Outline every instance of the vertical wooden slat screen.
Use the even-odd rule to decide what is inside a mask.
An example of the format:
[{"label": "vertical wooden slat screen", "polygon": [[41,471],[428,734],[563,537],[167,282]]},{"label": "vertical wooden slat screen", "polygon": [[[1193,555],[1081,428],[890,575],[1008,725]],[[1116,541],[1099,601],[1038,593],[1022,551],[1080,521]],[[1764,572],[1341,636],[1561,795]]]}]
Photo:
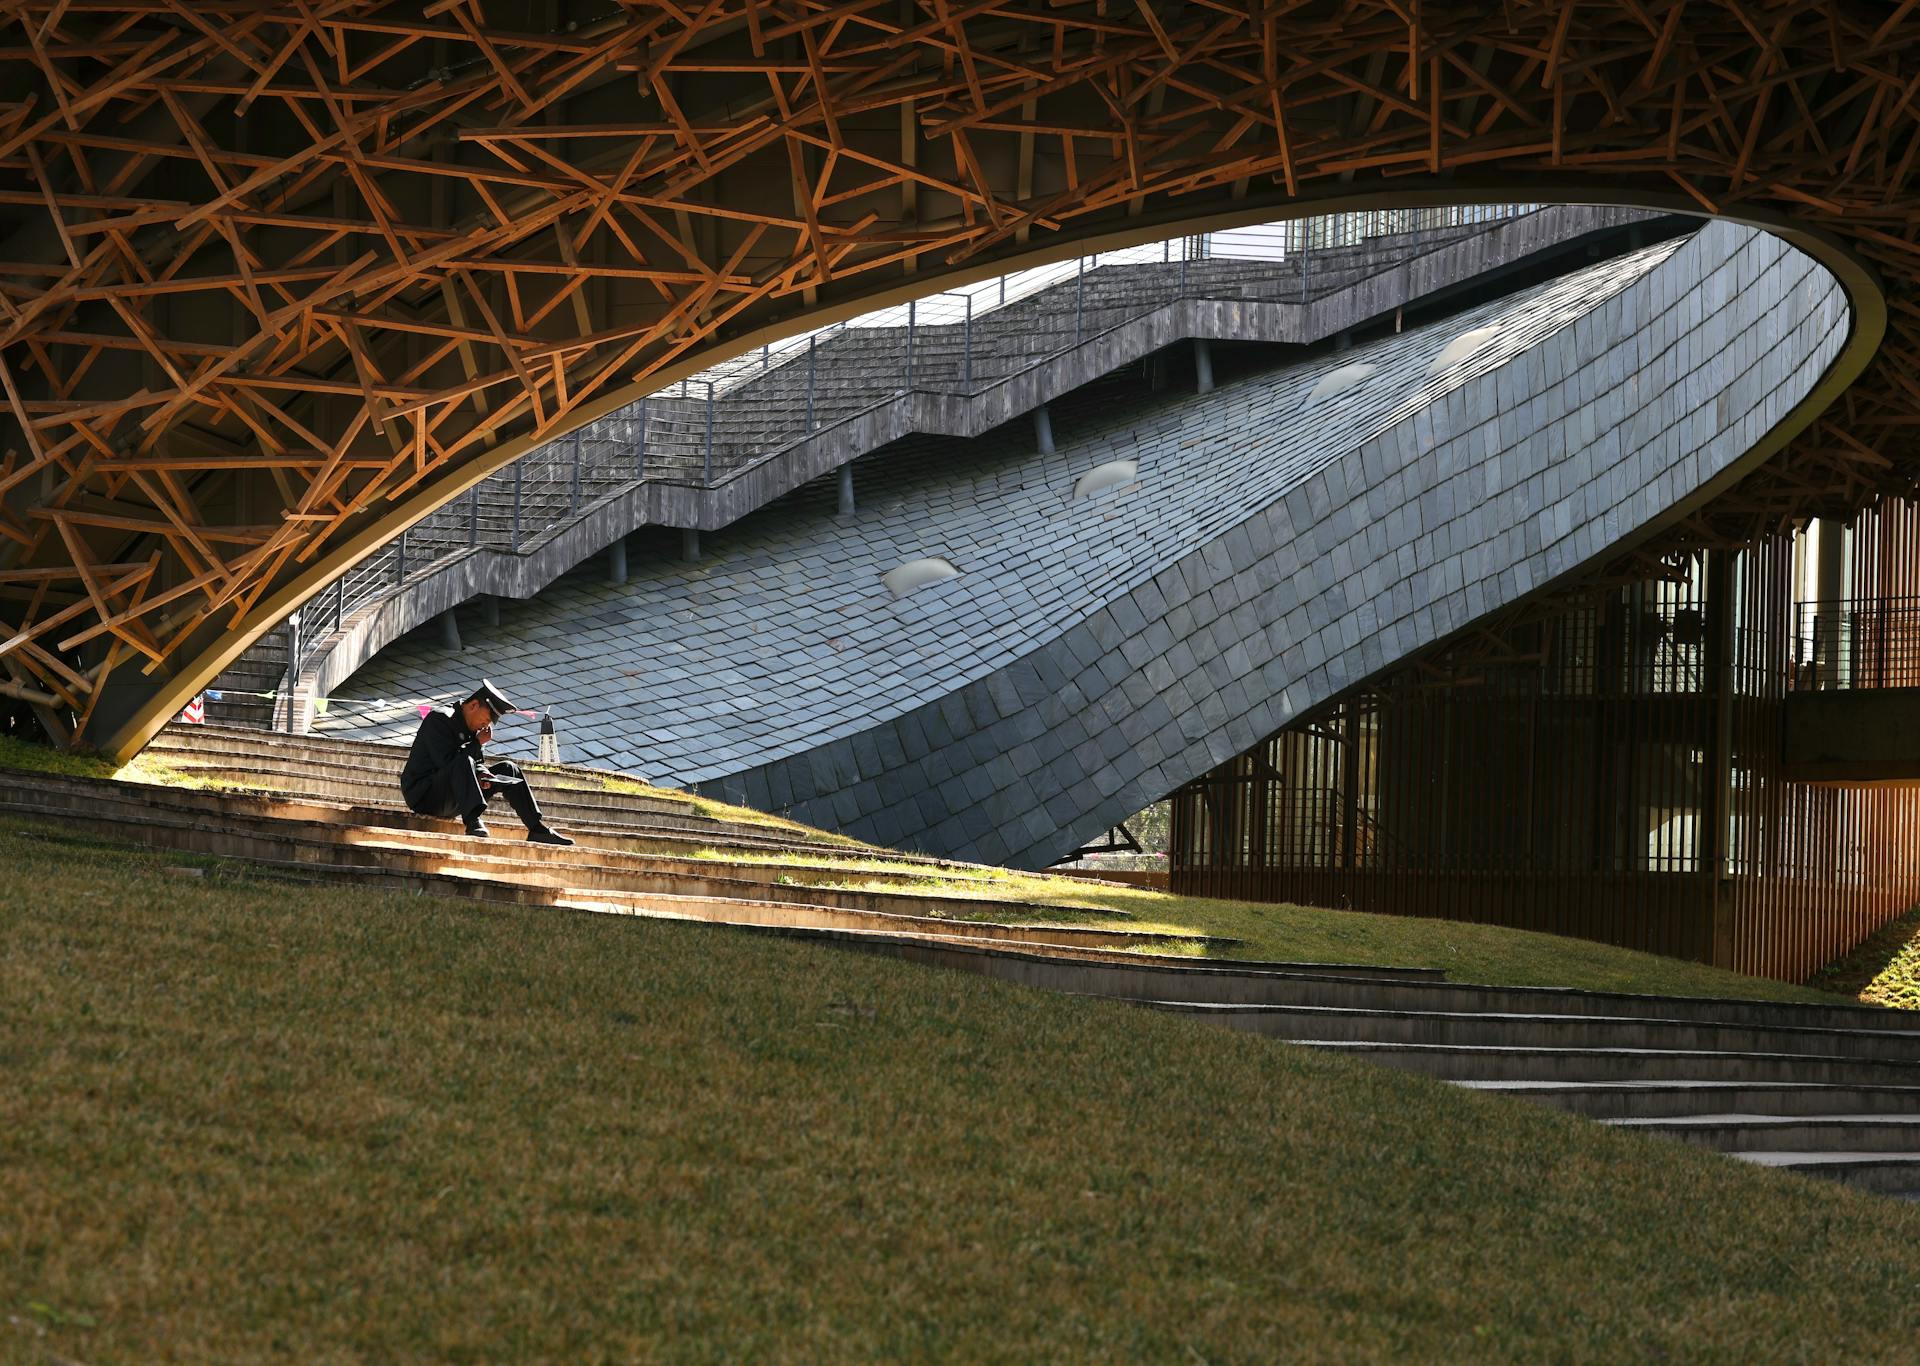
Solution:
[{"label": "vertical wooden slat screen", "polygon": [[[1172,882],[1176,892],[1343,907],[1507,925],[1589,938],[1799,981],[1920,899],[1920,787],[1842,788],[1787,782],[1779,775],[1785,696],[1796,674],[1796,537],[1784,533],[1732,552],[1717,576],[1700,555],[1666,578],[1600,591],[1550,617],[1514,622],[1469,645],[1438,651],[1315,713],[1174,794]],[[1851,605],[1920,594],[1920,505],[1890,501],[1857,516],[1847,545]],[[1849,662],[1855,685],[1920,686],[1920,654],[1886,623],[1856,632]]]}]

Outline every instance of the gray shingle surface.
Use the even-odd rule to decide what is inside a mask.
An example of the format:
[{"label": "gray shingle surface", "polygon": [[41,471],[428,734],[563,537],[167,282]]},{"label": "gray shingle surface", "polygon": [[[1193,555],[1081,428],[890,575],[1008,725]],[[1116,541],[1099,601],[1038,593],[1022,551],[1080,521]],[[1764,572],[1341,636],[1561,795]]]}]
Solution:
[{"label": "gray shingle surface", "polygon": [[[1204,397],[1139,394],[1097,385],[1055,411],[1056,454],[1036,455],[1019,423],[975,443],[916,438],[861,465],[857,516],[836,521],[832,489],[808,489],[708,540],[706,564],[636,563],[623,587],[571,575],[534,603],[503,603],[499,628],[467,624],[464,656],[414,635],[386,650],[339,692],[364,698],[460,692],[481,660],[496,681],[553,708],[566,747],[602,749],[601,761],[876,838],[957,855],[1042,863],[1366,675],[1597,554],[1743,455],[1811,387],[1846,337],[1845,297],[1820,267],[1764,234],[1716,223],[1691,239],[1636,253],[1402,336],[1242,379]],[[944,554],[962,574],[895,602],[878,582],[883,571],[919,554]],[[1080,472],[1121,456],[1141,461],[1138,484],[1080,503],[1066,497]],[[1309,406],[1305,396],[1326,372],[1359,359],[1379,368],[1355,388]],[[1488,348],[1439,375],[1427,363],[1461,331],[1496,327]],[[416,719],[399,711],[369,721],[336,713],[327,730],[398,739]],[[1755,283],[1729,286],[1744,265]]]}]

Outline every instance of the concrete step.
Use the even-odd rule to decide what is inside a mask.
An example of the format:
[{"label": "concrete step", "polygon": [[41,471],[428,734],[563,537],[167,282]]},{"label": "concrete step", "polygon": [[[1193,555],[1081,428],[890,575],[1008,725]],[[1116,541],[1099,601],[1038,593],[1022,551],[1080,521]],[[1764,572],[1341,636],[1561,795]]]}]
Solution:
[{"label": "concrete step", "polygon": [[1753,1085],[1748,1083],[1696,1081],[1589,1083],[1466,1080],[1456,1083],[1466,1088],[1526,1101],[1600,1120],[1680,1118],[1728,1113],[1798,1116],[1841,1113],[1920,1115],[1920,1086],[1879,1086],[1800,1084]]},{"label": "concrete step", "polygon": [[1300,1045],[1349,1054],[1357,1058],[1453,1081],[1542,1081],[1578,1084],[1640,1082],[1720,1082],[1747,1085],[1920,1086],[1920,1064],[1867,1057],[1668,1049],[1504,1047],[1338,1041],[1298,1041]]},{"label": "concrete step", "polygon": [[[188,791],[137,784],[105,784],[103,790],[77,792],[43,785],[37,797],[45,809],[82,810],[93,816],[109,815],[136,825],[166,816],[177,825],[203,825],[212,837],[224,831],[300,842],[299,856],[311,860],[367,863],[385,855],[390,866],[447,871],[475,869],[490,877],[510,870],[532,885],[563,886],[594,893],[620,891],[768,898],[918,916],[985,916],[998,911],[1041,916],[1044,909],[1006,900],[946,897],[924,892],[842,891],[816,885],[827,878],[824,870],[740,863],[716,858],[666,857],[622,843],[617,847],[551,847],[512,838],[477,840],[455,832],[458,826],[407,815],[395,829],[359,819],[370,813],[306,802],[292,804],[257,796]],[[1147,936],[1148,941],[1202,945],[1205,937]],[[194,837],[201,852],[220,853],[219,842]],[[273,850],[270,858],[291,861],[296,854]],[[368,850],[369,858],[324,850]]]},{"label": "concrete step", "polygon": [[[227,727],[173,725],[160,732],[145,752],[173,767],[246,790],[259,790],[255,775],[299,774],[303,768],[343,784],[333,795],[310,790],[327,784],[278,785],[275,793],[367,807],[382,814],[399,810],[398,778],[408,750],[403,746],[321,736],[300,736]],[[609,791],[605,783],[625,776],[578,765],[523,763],[545,807],[551,807],[557,824],[567,818],[578,828],[711,837],[714,841],[758,848],[776,848],[842,858],[853,855],[934,868],[976,867],[780,827],[700,814],[690,799]]]},{"label": "concrete step", "polygon": [[1668,1136],[1723,1152],[1903,1153],[1920,1162],[1920,1114],[1901,1115],[1845,1114],[1780,1115],[1760,1113],[1729,1113],[1679,1117],[1613,1119],[1605,1122],[1624,1130]]},{"label": "concrete step", "polygon": [[155,847],[243,860],[272,870],[380,890],[426,890],[480,900],[736,923],[885,931],[1009,942],[1112,948],[1206,946],[1202,938],[1103,926],[1002,923],[988,919],[994,912],[1021,909],[982,900],[939,907],[937,899],[792,886],[769,889],[726,879],[724,863],[705,882],[667,880],[636,887],[575,887],[569,866],[575,851],[448,838],[435,847],[388,843],[368,832],[346,839],[338,826],[262,814],[270,802],[99,780],[34,777],[0,793],[0,814],[57,821],[63,831],[104,836]]},{"label": "concrete step", "polygon": [[1865,1190],[1908,1198],[1920,1198],[1920,1154],[1892,1152],[1799,1152],[1760,1150],[1730,1152],[1730,1156],[1761,1166],[1837,1181]]},{"label": "concrete step", "polygon": [[[823,884],[848,878],[845,871],[788,863],[743,863],[715,859],[669,858],[654,853],[580,846],[569,848],[538,845],[515,839],[478,840],[459,834],[343,826],[334,837],[349,846],[431,856],[437,867],[483,866],[492,871],[513,870],[530,880],[543,880],[581,892],[620,891],[660,892],[679,891],[697,895],[763,898],[883,911],[890,914],[926,917],[952,917],[979,914],[1011,914],[1041,919],[1054,912],[1049,906],[991,897],[972,898],[927,891],[918,875],[871,875],[871,880],[898,888],[854,891],[831,888]],[[1118,922],[1132,919],[1124,910],[1094,910],[1091,914]],[[1228,942],[1181,935],[1182,943]]]},{"label": "concrete step", "polygon": [[1920,1035],[1910,1031],[1761,1026],[1622,1015],[1573,1015],[1542,1013],[1415,1011],[1292,1005],[1229,1005],[1155,1001],[1156,1008],[1197,1016],[1228,1027],[1281,1039],[1517,1048],[1672,1050],[1769,1053],[1872,1058],[1920,1065]]}]

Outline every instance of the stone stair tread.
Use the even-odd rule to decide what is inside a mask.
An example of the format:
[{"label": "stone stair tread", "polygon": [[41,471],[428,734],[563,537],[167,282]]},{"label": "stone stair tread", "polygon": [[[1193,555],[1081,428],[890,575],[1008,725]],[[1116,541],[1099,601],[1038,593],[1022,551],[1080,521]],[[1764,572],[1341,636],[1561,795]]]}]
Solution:
[{"label": "stone stair tread", "polygon": [[1761,1166],[1789,1168],[1830,1168],[1867,1165],[1885,1166],[1889,1165],[1912,1166],[1920,1173],[1920,1152],[1814,1151],[1729,1150],[1726,1155]]},{"label": "stone stair tread", "polygon": [[1905,1087],[1893,1086],[1866,1088],[1833,1083],[1799,1082],[1756,1083],[1707,1079],[1678,1081],[1674,1080],[1591,1081],[1574,1082],[1522,1080],[1474,1079],[1454,1083],[1468,1089],[1541,1094],[1572,1092],[1631,1092],[1693,1090],[1702,1092],[1755,1090],[1802,1091],[1806,1092],[1874,1090],[1920,1098],[1920,1086]]},{"label": "stone stair tread", "polygon": [[1920,1114],[1882,1114],[1864,1113],[1784,1115],[1748,1113],[1727,1113],[1686,1116],[1613,1118],[1601,1122],[1624,1128],[1682,1129],[1734,1125],[1751,1128],[1782,1127],[1814,1124],[1911,1127],[1920,1137]]},{"label": "stone stair tread", "polygon": [[[1172,1001],[1148,1002],[1156,1008],[1202,1014],[1234,1014],[1342,1018],[1363,1017],[1417,1021],[1530,1024],[1682,1027],[1700,1029],[1774,1031],[1813,1036],[1840,1036],[1920,1043],[1913,1031],[1876,1028],[1868,1025],[1837,1027],[1777,1021],[1739,1022],[1654,1014],[1595,1014],[1482,1010],[1413,1010],[1402,1008],[1365,1006],[1359,1007],[1280,1003],[1195,1003]],[[1636,1002],[1656,1005],[1660,998],[1635,997]],[[1669,998],[1683,1003],[1695,998]]]},{"label": "stone stair tread", "polygon": [[1920,1061],[1828,1054],[1779,1053],[1759,1050],[1723,1049],[1682,1049],[1627,1046],[1587,1047],[1563,1047],[1544,1045],[1437,1044],[1341,1040],[1288,1040],[1301,1046],[1343,1051],[1424,1051],[1494,1057],[1520,1055],[1653,1058],[1744,1059],[1786,1062],[1830,1062],[1879,1068],[1910,1069],[1920,1076]]}]

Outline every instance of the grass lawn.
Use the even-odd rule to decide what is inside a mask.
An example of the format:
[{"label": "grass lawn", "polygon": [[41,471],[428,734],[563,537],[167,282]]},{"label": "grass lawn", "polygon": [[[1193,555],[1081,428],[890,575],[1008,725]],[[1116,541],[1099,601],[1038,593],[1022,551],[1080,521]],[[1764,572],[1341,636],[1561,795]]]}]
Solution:
[{"label": "grass lawn", "polygon": [[1815,975],[1811,985],[1889,1007],[1920,1010],[1920,907],[1889,924],[1850,953]]},{"label": "grass lawn", "polygon": [[1183,1019],[707,927],[289,887],[174,858],[104,848],[14,826],[0,836],[0,1359],[117,1362],[275,1357],[336,1360],[923,1356],[1230,1361],[1286,1356],[1497,1360],[1910,1358],[1920,1335],[1920,1209]]}]

